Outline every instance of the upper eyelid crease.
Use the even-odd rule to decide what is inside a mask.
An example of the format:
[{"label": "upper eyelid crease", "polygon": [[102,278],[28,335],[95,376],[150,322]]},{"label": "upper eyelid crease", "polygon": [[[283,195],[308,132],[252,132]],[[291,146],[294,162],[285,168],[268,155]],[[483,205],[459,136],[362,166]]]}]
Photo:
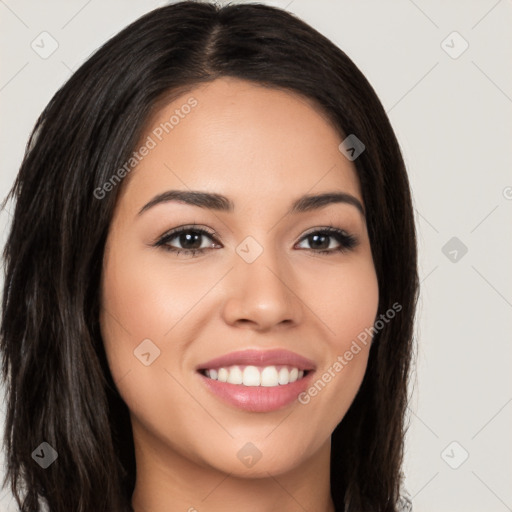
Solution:
[{"label": "upper eyelid crease", "polygon": [[[234,212],[235,206],[233,202],[228,198],[219,194],[196,191],[174,190],[170,190],[156,196],[143,206],[138,213],[139,215],[158,204],[168,202],[175,201],[212,210],[221,211],[230,213]],[[329,192],[316,195],[304,195],[293,202],[286,215],[306,212],[322,208],[330,204],[339,203],[344,203],[354,206],[365,219],[365,211],[361,202],[355,197],[350,194],[343,192]]]},{"label": "upper eyelid crease", "polygon": [[[193,224],[185,225],[170,229],[157,237],[156,242],[163,239],[167,239],[170,237],[174,237],[185,232],[189,232],[193,231],[198,232],[203,235],[207,235],[212,238],[216,238],[220,236],[218,231],[208,229],[199,224]],[[302,238],[320,232],[325,232],[335,234],[340,232],[348,236],[353,236],[350,232],[342,228],[340,228],[331,224],[329,225],[321,226],[309,229],[302,236]]]}]

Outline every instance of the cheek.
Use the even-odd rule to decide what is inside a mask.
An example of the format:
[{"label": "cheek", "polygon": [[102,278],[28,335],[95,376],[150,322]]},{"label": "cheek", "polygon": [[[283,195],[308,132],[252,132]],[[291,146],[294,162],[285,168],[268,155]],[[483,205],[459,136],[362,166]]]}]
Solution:
[{"label": "cheek", "polygon": [[322,419],[323,427],[319,423],[318,428],[334,429],[346,413],[357,393],[366,371],[371,342],[371,328],[374,324],[378,309],[379,291],[377,278],[372,259],[356,258],[343,265],[332,266],[331,270],[316,274],[309,293],[310,305],[324,326],[322,365],[318,369],[310,387],[299,398],[299,402],[309,409],[312,416]]},{"label": "cheek", "polygon": [[167,334],[186,312],[186,306],[194,297],[193,289],[180,289],[179,280],[143,258],[140,252],[124,250],[110,253],[105,262],[102,284],[102,307],[100,319],[101,330],[108,362],[115,385],[134,418],[149,418],[166,425],[166,435],[177,436],[184,427],[174,416],[171,411],[186,410],[190,405],[190,399],[172,376],[176,375],[175,368],[179,366],[184,347],[176,340],[168,342],[171,334]]},{"label": "cheek", "polygon": [[[111,249],[105,256],[102,280],[102,306],[100,320],[101,330],[108,362],[115,383],[121,395],[133,412],[143,414],[160,411],[172,401],[175,407],[186,407],[188,403],[182,389],[170,375],[177,375],[182,365],[190,339],[194,339],[202,324],[196,321],[199,308],[195,307],[217,280],[218,276],[209,272],[169,265],[167,254],[156,252],[150,248],[132,247],[130,242],[112,237]],[[160,392],[165,389],[168,395]]]},{"label": "cheek", "polygon": [[346,350],[358,336],[374,324],[378,309],[379,297],[379,292],[377,278],[374,270],[373,265],[361,265],[361,268],[356,268],[343,278],[343,282],[339,284],[342,288],[338,305],[338,315],[333,311],[332,313],[335,317],[333,330],[336,332],[336,344],[339,350]]},{"label": "cheek", "polygon": [[149,368],[155,368],[162,354],[161,341],[165,332],[171,328],[173,319],[167,316],[167,310],[171,309],[172,298],[164,288],[161,279],[157,280],[152,270],[136,251],[130,250],[130,245],[113,236],[111,242],[112,250],[106,253],[103,270],[101,300],[102,304],[100,322],[105,349],[111,372],[116,383],[125,377],[129,373],[136,374],[142,388],[147,374],[139,374],[141,369],[146,367],[144,363],[151,361]]},{"label": "cheek", "polygon": [[377,277],[371,257],[362,257],[358,256],[322,269],[314,273],[305,268],[300,272],[303,276],[302,282],[303,289],[302,296],[306,298],[305,302],[307,307],[316,315],[325,329],[325,336],[331,350],[338,352],[346,350],[358,335],[373,324],[378,310],[379,292]]},{"label": "cheek", "polygon": [[104,265],[102,299],[105,329],[105,343],[112,339],[116,339],[116,348],[120,346],[131,347],[132,352],[144,339],[150,338],[158,345],[164,338],[168,338],[170,332],[201,295],[204,286],[191,274],[191,279],[183,279],[183,273],[170,266],[163,265],[150,256],[151,248],[131,250],[126,243],[124,252],[111,251]]}]

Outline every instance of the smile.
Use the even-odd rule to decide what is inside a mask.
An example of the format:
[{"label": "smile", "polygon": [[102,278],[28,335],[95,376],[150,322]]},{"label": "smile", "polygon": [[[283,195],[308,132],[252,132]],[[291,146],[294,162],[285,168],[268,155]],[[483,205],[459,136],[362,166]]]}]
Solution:
[{"label": "smile", "polygon": [[234,365],[229,367],[213,368],[204,370],[204,375],[209,378],[221,382],[226,382],[230,384],[247,386],[248,387],[275,387],[289,384],[301,379],[304,377],[305,371],[295,367],[279,365],[279,366],[274,365],[261,367],[250,365],[244,366]]},{"label": "smile", "polygon": [[196,373],[200,378],[203,384],[216,400],[242,410],[250,412],[271,412],[289,406],[295,402],[299,403],[297,397],[309,386],[316,369],[316,363],[308,358],[285,349],[260,350],[250,349],[230,353],[199,364],[196,368]]}]

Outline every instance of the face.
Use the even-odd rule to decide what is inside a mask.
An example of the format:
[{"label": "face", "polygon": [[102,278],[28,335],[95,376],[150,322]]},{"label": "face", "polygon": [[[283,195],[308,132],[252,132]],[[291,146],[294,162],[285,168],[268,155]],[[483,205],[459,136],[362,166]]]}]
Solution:
[{"label": "face", "polygon": [[[183,95],[154,114],[141,141],[149,149],[124,181],[108,236],[103,262],[101,327],[108,361],[119,392],[130,410],[136,451],[152,452],[154,457],[238,475],[275,475],[298,467],[328,445],[333,430],[342,419],[356,395],[366,369],[370,342],[353,349],[357,336],[374,323],[378,305],[378,287],[363,210],[364,206],[354,165],[337,149],[343,139],[312,102],[297,95],[230,78],[221,78]],[[321,194],[339,194],[335,200],[303,200]],[[169,191],[217,195],[185,197]],[[262,457],[255,463],[244,463],[248,456]]]}]

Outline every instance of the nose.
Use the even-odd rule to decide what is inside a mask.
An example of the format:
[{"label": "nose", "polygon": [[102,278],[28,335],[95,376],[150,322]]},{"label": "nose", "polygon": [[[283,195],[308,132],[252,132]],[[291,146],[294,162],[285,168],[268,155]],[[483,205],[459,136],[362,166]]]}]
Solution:
[{"label": "nose", "polygon": [[303,308],[297,287],[297,279],[291,266],[282,258],[278,258],[276,251],[269,249],[264,249],[261,255],[253,262],[249,263],[235,253],[235,267],[229,274],[229,278],[223,310],[223,317],[226,323],[240,327],[251,328],[258,331],[267,331],[277,327],[291,327],[301,322]]}]

